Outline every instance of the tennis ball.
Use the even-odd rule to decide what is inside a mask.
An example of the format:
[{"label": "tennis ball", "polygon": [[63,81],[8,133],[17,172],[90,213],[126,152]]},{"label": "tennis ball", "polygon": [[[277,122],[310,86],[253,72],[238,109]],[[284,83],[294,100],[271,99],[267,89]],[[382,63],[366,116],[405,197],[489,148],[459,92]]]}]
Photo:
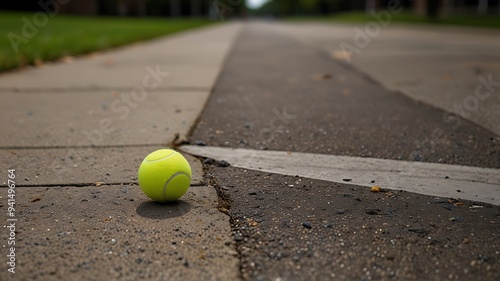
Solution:
[{"label": "tennis ball", "polygon": [[162,149],[153,152],[146,157],[141,164],[138,171],[138,182],[143,192],[150,198],[155,201],[159,202],[174,201],[181,197],[189,189],[192,174],[190,166],[186,159],[179,153],[171,149]]}]

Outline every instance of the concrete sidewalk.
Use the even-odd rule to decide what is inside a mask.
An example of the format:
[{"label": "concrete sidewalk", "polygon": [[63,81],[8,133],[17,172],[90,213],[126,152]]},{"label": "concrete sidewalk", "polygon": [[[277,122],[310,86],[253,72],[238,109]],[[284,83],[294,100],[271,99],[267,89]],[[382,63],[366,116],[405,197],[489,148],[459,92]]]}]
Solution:
[{"label": "concrete sidewalk", "polygon": [[[215,189],[203,182],[202,166],[196,158],[188,157],[193,169],[192,186],[183,199],[176,204],[162,205],[153,203],[144,196],[137,185],[136,173],[141,161],[148,153],[166,146],[187,134],[203,108],[229,51],[241,27],[237,24],[224,24],[182,33],[148,42],[139,43],[103,53],[0,75],[0,113],[2,137],[0,141],[0,186],[7,187],[7,169],[15,169],[16,179],[16,264],[15,275],[4,270],[0,271],[0,280],[115,280],[235,280],[239,278],[239,263],[230,234],[229,218],[218,210],[218,200]],[[1,188],[0,207],[7,210],[7,188]],[[3,230],[0,237],[4,249],[8,248],[8,232]],[[5,228],[7,212],[2,212],[1,218]],[[2,260],[6,262],[6,251],[2,251]]]},{"label": "concrete sidewalk", "polygon": [[[463,120],[458,120],[453,115],[469,120],[495,133],[500,136],[500,95],[500,55],[498,51],[500,47],[500,31],[494,30],[462,27],[405,25],[388,23],[381,26],[375,20],[368,24],[349,24],[301,23],[268,25],[267,28],[289,36],[304,45],[320,47],[324,52],[324,57],[333,59],[368,76],[390,90],[399,92],[415,100],[426,103],[451,113],[443,117],[443,123],[456,129],[464,124]],[[366,31],[375,25],[379,27],[378,31]]]}]

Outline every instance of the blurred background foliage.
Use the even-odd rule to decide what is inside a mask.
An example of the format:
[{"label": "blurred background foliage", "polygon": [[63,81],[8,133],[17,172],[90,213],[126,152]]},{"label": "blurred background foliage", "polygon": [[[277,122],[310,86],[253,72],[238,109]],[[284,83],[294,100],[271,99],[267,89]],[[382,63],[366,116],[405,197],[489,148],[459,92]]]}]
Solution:
[{"label": "blurred background foliage", "polygon": [[[249,3],[256,0],[14,0],[0,1],[0,67],[0,71],[31,65],[40,65],[45,61],[55,60],[67,56],[74,56],[148,39],[233,18],[244,19],[256,18],[358,23],[374,20],[372,12],[387,10],[392,2],[403,8],[401,13],[391,14],[391,22],[400,22],[418,24],[447,24],[489,27],[500,27],[500,0],[259,0],[264,4],[259,7],[251,9]],[[44,17],[48,20],[40,24]]]}]

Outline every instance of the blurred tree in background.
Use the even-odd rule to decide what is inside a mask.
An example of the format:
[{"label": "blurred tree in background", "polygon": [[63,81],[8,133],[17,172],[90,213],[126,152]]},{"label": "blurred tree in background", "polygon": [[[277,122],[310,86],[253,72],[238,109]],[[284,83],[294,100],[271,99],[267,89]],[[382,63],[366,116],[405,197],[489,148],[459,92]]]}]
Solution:
[{"label": "blurred tree in background", "polygon": [[[68,14],[99,15],[182,17],[209,17],[218,19],[246,15],[247,11],[245,0],[68,0],[5,0],[0,2],[0,10],[33,11],[38,11],[42,10],[40,3],[51,6],[46,3],[64,3],[59,5],[59,13]],[[500,14],[500,0],[270,0],[258,9],[249,11],[251,15],[280,17],[291,16],[323,16],[352,11],[366,11],[386,9],[390,2],[396,2],[404,8],[405,12],[432,18],[444,17],[456,14],[481,15],[490,14],[496,15]]]},{"label": "blurred tree in background", "polygon": [[15,1],[0,1],[0,10],[21,11],[44,11],[44,7],[49,7],[53,10],[57,8],[57,13],[66,14],[93,15],[144,16],[192,17],[205,17],[217,15],[220,9],[226,12],[226,17],[231,16],[239,16],[246,10],[245,0],[68,0],[17,0]]},{"label": "blurred tree in background", "polygon": [[433,18],[441,17],[456,14],[500,14],[500,0],[293,0],[271,0],[256,10],[252,10],[251,14],[256,15],[277,16],[275,17],[290,16],[327,15],[344,12],[353,11],[366,11],[386,9],[390,2],[395,2],[404,7],[406,12],[428,17]]}]

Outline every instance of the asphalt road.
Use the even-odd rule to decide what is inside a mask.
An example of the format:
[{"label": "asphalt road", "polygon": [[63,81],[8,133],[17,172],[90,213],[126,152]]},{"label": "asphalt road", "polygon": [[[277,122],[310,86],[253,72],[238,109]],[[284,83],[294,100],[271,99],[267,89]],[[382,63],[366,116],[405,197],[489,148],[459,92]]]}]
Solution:
[{"label": "asphalt road", "polygon": [[[371,192],[368,188],[345,183],[335,183],[307,178],[272,174],[231,167],[222,167],[206,164],[206,181],[217,187],[222,208],[231,216],[232,234],[237,244],[242,278],[248,280],[495,280],[500,278],[498,262],[500,258],[500,210],[498,206],[468,201],[459,201],[398,191]],[[456,117],[436,107],[413,100],[397,92],[390,91],[351,65],[332,59],[330,54],[318,45],[301,43],[297,36],[264,24],[249,24],[241,33],[198,122],[190,137],[192,143],[203,145],[355,156],[500,168],[499,135],[461,118],[459,127]]]},{"label": "asphalt road", "polygon": [[192,140],[203,140],[211,145],[263,149],[308,152],[442,163],[500,168],[500,140],[497,135],[461,118],[458,129],[454,121],[456,117],[434,107],[410,99],[402,95],[383,88],[349,65],[332,60],[320,47],[302,45],[285,34],[261,24],[248,26],[241,35],[223,70],[219,81],[193,136]]}]

